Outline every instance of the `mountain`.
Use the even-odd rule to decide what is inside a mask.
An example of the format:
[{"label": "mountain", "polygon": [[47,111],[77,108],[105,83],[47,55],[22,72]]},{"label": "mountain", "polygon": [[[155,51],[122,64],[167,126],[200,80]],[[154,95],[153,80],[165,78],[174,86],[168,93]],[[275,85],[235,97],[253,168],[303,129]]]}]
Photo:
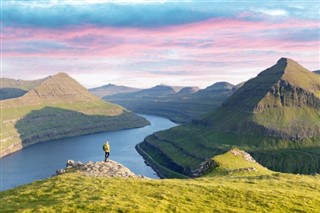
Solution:
[{"label": "mountain", "polygon": [[232,90],[234,87],[235,86],[227,82],[218,82],[214,84],[210,86],[209,86],[204,90],[206,91],[210,91],[225,90]]},{"label": "mountain", "polygon": [[199,91],[200,89],[197,87],[185,87],[183,88],[176,94],[180,95],[184,95],[193,94]]},{"label": "mountain", "polygon": [[160,85],[158,85],[149,89],[145,89],[137,92],[135,94],[131,94],[134,95],[136,97],[158,97],[170,95],[178,93],[184,87],[174,86],[170,86],[162,84]]},{"label": "mountain", "polygon": [[[250,153],[261,164],[272,170],[296,173],[309,173],[320,172],[320,76],[309,71],[293,60],[282,57],[275,65],[262,72],[256,77],[248,81],[236,91],[217,109],[193,120],[191,124],[179,126],[166,131],[158,132],[146,138],[137,148],[144,157],[149,156],[153,159],[157,159],[156,163],[164,167],[185,175],[192,176],[192,171],[209,158],[222,153],[234,146],[238,147]],[[146,161],[152,165],[152,161]]]},{"label": "mountain", "polygon": [[[320,105],[320,77],[307,70],[293,60],[283,58],[278,61],[276,65],[260,73],[256,78],[252,79],[247,82],[229,98],[223,104],[220,113],[214,112],[201,121],[216,127],[219,130],[247,133],[255,133],[259,132],[265,135],[277,135],[283,138],[295,138],[300,139],[320,135],[320,125],[317,111]],[[238,122],[234,122],[234,118],[242,117]],[[217,118],[221,115],[221,118]]]},{"label": "mountain", "polygon": [[135,112],[162,116],[166,117],[178,123],[186,123],[190,122],[195,118],[204,113],[206,113],[218,107],[234,90],[233,85],[226,82],[218,82],[201,91],[198,87],[176,87],[165,85],[159,85],[149,89],[142,90],[137,92],[122,94],[118,94],[104,97],[104,99],[123,106]]},{"label": "mountain", "polygon": [[115,94],[128,93],[140,91],[141,89],[129,87],[123,86],[119,86],[112,84],[108,84],[103,86],[89,89],[90,92],[96,95],[101,98],[105,96],[113,95]]},{"label": "mountain", "polygon": [[21,97],[0,101],[1,110],[2,114],[1,119],[1,144],[0,155],[1,157],[28,146],[35,143],[66,137],[88,134],[98,132],[140,127],[150,124],[145,119],[117,105],[106,102],[93,95],[89,92],[80,84],[65,73],[61,73],[47,78],[35,87]]},{"label": "mountain", "polygon": [[41,84],[45,79],[34,80],[32,81],[18,80],[7,78],[0,78],[0,100],[8,99],[13,98],[19,97],[23,95],[29,91],[31,89]]},{"label": "mountain", "polygon": [[[268,170],[260,165],[246,153],[240,150],[234,149],[208,160],[208,170],[200,178],[179,180],[180,179],[161,179],[137,178],[121,165],[115,162],[89,162],[84,164],[79,162],[74,166],[68,161],[68,166],[73,169],[66,169],[64,174],[38,181],[6,191],[0,192],[2,204],[1,208],[3,212],[38,212],[39,210],[47,212],[156,212],[171,212],[210,212],[214,209],[224,212],[320,212],[319,201],[320,175],[310,176],[278,173]],[[112,177],[106,177],[109,172]]]},{"label": "mountain", "polygon": [[320,70],[317,70],[312,72],[315,72],[313,73],[320,74]]}]

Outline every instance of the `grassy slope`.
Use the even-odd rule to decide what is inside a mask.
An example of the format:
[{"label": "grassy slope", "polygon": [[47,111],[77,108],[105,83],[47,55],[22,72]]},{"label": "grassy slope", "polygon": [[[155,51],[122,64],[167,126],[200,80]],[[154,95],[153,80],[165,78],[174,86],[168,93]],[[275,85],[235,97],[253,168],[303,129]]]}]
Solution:
[{"label": "grassy slope", "polygon": [[[319,144],[320,138],[306,139],[298,142],[277,138],[267,137],[256,135],[251,135],[228,133],[213,131],[209,129],[190,125],[176,127],[166,131],[162,131],[147,137],[144,142],[139,145],[155,160],[162,165],[178,172],[190,175],[190,171],[198,167],[200,163],[211,157],[224,152],[235,146],[236,146],[251,153],[262,165],[277,171],[283,171],[297,173],[312,173],[316,171],[320,172],[320,151]],[[151,165],[153,164],[147,160]]]},{"label": "grassy slope", "polygon": [[[92,95],[83,87],[71,78],[64,74],[58,74],[44,82],[34,90],[19,98],[1,101],[1,127],[0,138],[1,136],[0,156],[5,155],[34,143],[44,141],[60,138],[86,134],[104,131],[111,131],[144,126],[148,124],[146,120],[134,114],[115,104],[106,102]],[[40,93],[40,97],[36,95]]]},{"label": "grassy slope", "polygon": [[[218,212],[291,212],[297,211],[304,212],[320,212],[320,175],[312,176],[283,174],[270,171],[256,163],[245,161],[242,157],[233,155],[229,152],[223,155],[217,156],[213,159],[220,166],[207,173],[203,178],[181,180],[175,179],[152,180],[140,179],[98,178],[86,177],[78,173],[69,173],[15,188],[0,193],[1,203],[1,209],[6,212],[107,212],[210,212],[214,210]],[[238,169],[255,167],[258,171],[245,172]]]},{"label": "grassy slope", "polygon": [[[20,142],[22,138],[16,137],[12,137],[13,135],[20,134],[27,132],[31,135],[35,135],[41,132],[41,128],[48,129],[55,127],[68,128],[72,128],[72,125],[85,126],[85,122],[101,121],[109,118],[119,116],[125,112],[124,109],[103,101],[94,101],[90,102],[67,104],[51,104],[32,106],[26,106],[3,109],[1,118],[2,126],[1,136],[2,142],[1,151],[13,143]],[[113,123],[112,129],[105,129],[105,131],[115,130],[123,128],[128,128],[136,126],[140,126],[146,124],[143,119],[139,120],[137,116],[133,115],[123,116],[123,119],[119,118],[118,123],[114,122]],[[64,114],[63,120],[60,116],[54,116],[55,115]],[[128,122],[135,122],[136,121],[137,123],[128,124]],[[16,121],[17,118],[23,118],[19,121]],[[29,123],[34,122],[31,126]],[[91,132],[83,132],[87,134]],[[77,135],[77,132],[73,133]],[[132,120],[128,119],[131,117]]]},{"label": "grassy slope", "polygon": [[[276,174],[276,173],[262,166],[251,158],[252,162],[244,157],[242,151],[236,148],[233,148],[232,150],[220,155],[215,156],[210,160],[215,163],[216,167],[212,168],[208,171],[205,173],[204,177],[228,176],[233,176],[237,177],[242,176],[252,176],[271,175]],[[248,171],[248,168],[252,170]]]},{"label": "grassy slope", "polygon": [[[87,134],[104,131],[112,131],[121,129],[134,128],[144,126],[148,124],[146,120],[116,105],[98,100],[97,101],[85,102],[80,103],[50,104],[31,106],[23,106],[19,107],[2,109],[1,126],[2,129],[0,134],[1,138],[1,152],[7,149],[7,148],[15,150],[17,148],[8,148],[15,144],[22,144],[23,147],[37,142],[50,140],[65,137]],[[23,118],[19,120],[15,120],[18,118]]]}]

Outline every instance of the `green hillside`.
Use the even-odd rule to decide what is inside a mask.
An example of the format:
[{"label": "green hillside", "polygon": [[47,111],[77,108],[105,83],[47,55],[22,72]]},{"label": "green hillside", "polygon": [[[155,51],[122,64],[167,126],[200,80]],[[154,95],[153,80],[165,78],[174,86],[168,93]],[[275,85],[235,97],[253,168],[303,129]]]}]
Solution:
[{"label": "green hillside", "polygon": [[117,105],[106,102],[91,94],[82,86],[68,75],[63,73],[58,74],[50,77],[21,97],[17,98],[0,101],[1,109],[1,143],[0,156],[2,157],[6,155],[35,143],[55,139],[72,136],[81,135],[104,131],[111,131],[115,130],[139,127],[149,124],[145,119]]},{"label": "green hillside", "polygon": [[252,161],[239,150],[236,149],[212,159],[219,165],[206,173],[203,177],[194,179],[164,179],[160,180],[131,178],[109,178],[101,177],[97,178],[85,176],[80,173],[68,173],[15,188],[11,190],[0,192],[1,208],[3,212],[214,212],[319,212],[320,194],[320,176],[293,175],[272,172]]},{"label": "green hillside", "polygon": [[202,114],[209,112],[221,105],[224,100],[234,92],[234,85],[224,82],[218,82],[202,90],[196,87],[174,87],[163,85],[159,85],[155,87],[131,93],[121,94],[117,94],[109,96],[105,96],[104,99],[125,107],[135,112],[160,116],[166,117],[175,122],[180,123],[188,123]]},{"label": "green hillside", "polygon": [[[223,103],[221,107],[216,110],[204,115],[190,124],[177,127],[148,136],[139,147],[156,162],[164,167],[188,176],[193,176],[193,171],[200,164],[211,157],[222,153],[236,146],[251,153],[259,163],[273,170],[296,173],[304,173],[308,174],[320,171],[320,101],[319,97],[320,85],[320,76],[308,71],[296,62],[290,59],[280,59],[277,64],[260,73],[257,77],[248,81]],[[155,164],[144,155],[148,162]]]}]

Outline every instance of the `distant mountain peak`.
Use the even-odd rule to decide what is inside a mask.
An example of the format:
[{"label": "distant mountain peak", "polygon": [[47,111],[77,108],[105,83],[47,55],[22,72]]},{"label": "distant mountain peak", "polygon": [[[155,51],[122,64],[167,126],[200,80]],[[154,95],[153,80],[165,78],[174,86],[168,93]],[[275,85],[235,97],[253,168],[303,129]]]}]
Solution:
[{"label": "distant mountain peak", "polygon": [[207,87],[205,90],[209,91],[216,90],[220,90],[231,89],[235,86],[234,85],[228,82],[217,82],[212,85]]},{"label": "distant mountain peak", "polygon": [[162,83],[158,85],[155,86],[169,86],[169,85]]},{"label": "distant mountain peak", "polygon": [[89,89],[89,91],[97,96],[102,98],[102,97],[119,94],[126,93],[130,93],[140,91],[141,89],[130,87],[117,85],[110,83],[107,84],[99,87]]},{"label": "distant mountain peak", "polygon": [[277,61],[277,64],[287,64],[285,65],[293,63],[297,64],[297,62],[292,59],[283,57],[281,58]]},{"label": "distant mountain peak", "polygon": [[67,73],[63,72],[60,72],[54,75],[52,76],[63,77],[70,77]]}]

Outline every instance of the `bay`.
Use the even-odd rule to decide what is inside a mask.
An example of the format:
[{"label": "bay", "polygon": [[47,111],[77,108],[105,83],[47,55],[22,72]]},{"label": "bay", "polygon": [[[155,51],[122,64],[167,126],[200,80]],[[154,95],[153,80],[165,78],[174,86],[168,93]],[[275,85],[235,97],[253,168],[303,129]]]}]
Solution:
[{"label": "bay", "polygon": [[55,174],[56,169],[65,168],[66,161],[70,159],[83,162],[94,161],[104,161],[104,151],[101,149],[105,141],[108,140],[111,148],[110,159],[118,162],[129,168],[132,172],[152,178],[158,178],[153,169],[145,164],[143,158],[139,155],[135,149],[135,145],[143,141],[145,137],[157,131],[168,129],[177,125],[166,118],[148,115],[141,115],[150,121],[151,125],[145,127],[111,132],[106,132],[87,135],[61,139],[39,143],[31,146],[0,159],[0,190],[2,191],[13,188],[20,185],[47,178]]}]

